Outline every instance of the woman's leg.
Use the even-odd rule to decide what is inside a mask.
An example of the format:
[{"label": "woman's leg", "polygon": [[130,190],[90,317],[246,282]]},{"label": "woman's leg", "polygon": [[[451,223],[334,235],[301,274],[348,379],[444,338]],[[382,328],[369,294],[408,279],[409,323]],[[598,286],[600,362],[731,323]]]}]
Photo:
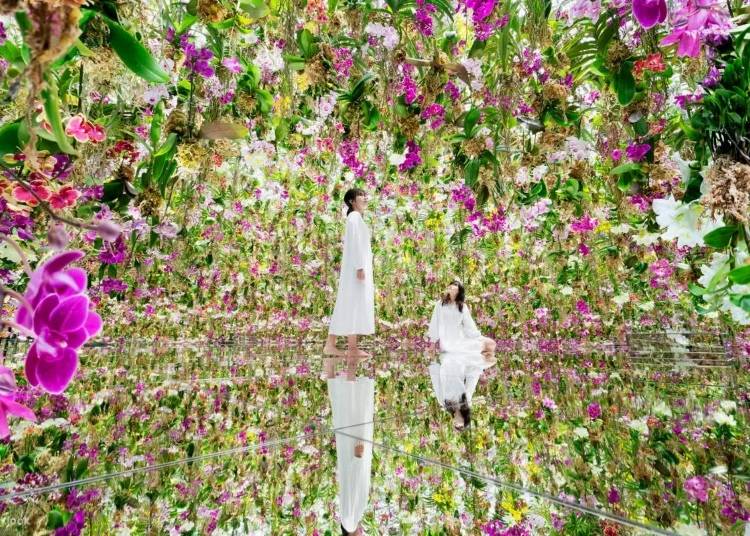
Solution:
[{"label": "woman's leg", "polygon": [[357,335],[349,335],[347,338],[348,349],[347,354],[350,357],[359,357],[364,358],[371,357],[370,354],[361,350],[357,346]]},{"label": "woman's leg", "polygon": [[336,335],[329,334],[326,341],[323,352],[326,355],[344,356],[344,352],[336,348]]}]

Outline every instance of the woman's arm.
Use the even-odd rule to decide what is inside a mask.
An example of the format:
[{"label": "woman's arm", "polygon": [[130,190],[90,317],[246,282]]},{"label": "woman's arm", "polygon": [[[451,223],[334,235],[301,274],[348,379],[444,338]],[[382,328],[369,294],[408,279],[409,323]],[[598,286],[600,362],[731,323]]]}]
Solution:
[{"label": "woman's arm", "polygon": [[428,337],[431,343],[438,345],[439,343],[439,322],[440,304],[439,302],[435,304],[429,326],[428,331]]},{"label": "woman's arm", "polygon": [[360,215],[350,215],[347,219],[347,227],[346,231],[349,238],[348,242],[351,256],[355,271],[364,270],[366,262],[366,233],[364,233],[362,228],[365,224]]},{"label": "woman's arm", "polygon": [[463,330],[466,337],[470,338],[474,338],[481,337],[481,334],[472,317],[469,310],[468,306],[465,304],[463,304],[462,319]]}]

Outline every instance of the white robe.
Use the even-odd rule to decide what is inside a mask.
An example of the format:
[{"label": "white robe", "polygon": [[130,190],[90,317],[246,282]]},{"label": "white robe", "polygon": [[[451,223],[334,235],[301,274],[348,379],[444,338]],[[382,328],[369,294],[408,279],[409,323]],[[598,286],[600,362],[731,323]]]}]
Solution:
[{"label": "white robe", "polygon": [[[337,471],[341,523],[348,532],[354,532],[361,521],[368,503],[371,473],[374,405],[374,380],[369,378],[359,378],[355,381],[349,381],[344,378],[338,377],[327,381],[334,429],[339,429],[348,435],[336,433]],[[364,443],[364,452],[361,458],[355,457],[354,448],[359,439]]]},{"label": "white robe", "polygon": [[491,367],[493,363],[488,363],[481,353],[442,353],[441,358],[441,363],[432,363],[429,368],[434,393],[440,405],[444,406],[446,401],[459,401],[462,394],[466,394],[467,400],[471,407],[472,398],[480,377],[484,369]]},{"label": "white robe", "polygon": [[[373,263],[370,232],[360,213],[353,210],[347,217],[343,243],[343,254],[335,307],[330,321],[329,334],[338,336],[355,335],[369,335],[375,333]],[[357,279],[357,269],[363,269],[365,276],[364,281]]]},{"label": "white robe", "polygon": [[471,315],[467,304],[463,305],[461,312],[454,303],[443,305],[440,299],[435,304],[428,331],[428,337],[432,343],[439,341],[441,352],[476,354],[482,351],[484,340]]}]

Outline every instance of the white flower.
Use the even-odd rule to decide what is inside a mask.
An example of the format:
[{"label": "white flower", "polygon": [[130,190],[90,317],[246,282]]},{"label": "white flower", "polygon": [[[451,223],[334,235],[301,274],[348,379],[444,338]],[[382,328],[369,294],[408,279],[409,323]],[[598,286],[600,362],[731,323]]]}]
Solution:
[{"label": "white flower", "polygon": [[614,297],[613,300],[618,306],[622,306],[626,303],[630,301],[630,297],[629,293],[621,293]]},{"label": "white flower", "polygon": [[573,294],[573,289],[569,286],[565,286],[560,288],[560,293],[565,296],[569,296]]},{"label": "white flower", "polygon": [[641,417],[643,418],[632,420],[629,424],[629,428],[630,428],[640,433],[641,435],[646,436],[649,434],[649,429],[647,423],[647,417]]},{"label": "white flower", "polygon": [[638,308],[644,311],[648,312],[653,310],[656,304],[652,301],[648,301],[638,305]]},{"label": "white flower", "polygon": [[703,236],[716,228],[723,226],[723,219],[706,218],[701,222],[701,217],[703,213],[703,206],[696,202],[684,204],[675,200],[673,195],[666,199],[654,199],[652,206],[657,222],[661,228],[666,230],[662,236],[663,240],[670,240],[677,239],[678,246],[704,246]]},{"label": "white flower", "polygon": [[389,164],[396,166],[400,166],[405,160],[405,154],[392,153],[389,157]]},{"label": "white flower", "polygon": [[736,402],[728,400],[720,401],[720,405],[722,409],[726,412],[731,412],[736,410],[737,406]]},{"label": "white flower", "polygon": [[577,439],[586,439],[589,437],[589,433],[587,429],[584,427],[576,427],[573,432]]},{"label": "white flower", "polygon": [[718,410],[718,411],[714,413],[712,417],[714,421],[717,425],[727,425],[733,427],[737,424],[733,416],[729,415],[722,410]]},{"label": "white flower", "polygon": [[627,233],[632,229],[630,225],[626,223],[621,223],[621,224],[614,226],[610,229],[610,233],[613,234],[623,234]]},{"label": "white flower", "polygon": [[671,409],[669,407],[664,401],[660,400],[653,406],[653,411],[654,415],[662,417],[671,417],[672,415]]}]

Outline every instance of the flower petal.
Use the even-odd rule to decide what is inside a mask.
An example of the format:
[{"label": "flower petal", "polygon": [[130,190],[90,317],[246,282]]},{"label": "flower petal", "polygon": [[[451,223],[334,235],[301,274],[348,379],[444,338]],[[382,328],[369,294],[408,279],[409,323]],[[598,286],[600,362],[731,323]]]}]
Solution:
[{"label": "flower petal", "polygon": [[87,283],[87,273],[82,268],[71,268],[63,272],[58,272],[50,276],[49,283],[56,293],[65,296],[81,293],[86,289]]},{"label": "flower petal", "polygon": [[89,338],[84,324],[84,327],[74,331],[69,332],[65,334],[67,343],[67,347],[77,351]]},{"label": "flower petal", "polygon": [[25,375],[30,385],[35,386],[39,385],[39,379],[37,373],[39,359],[37,353],[36,344],[35,342],[30,348],[25,361]]},{"label": "flower petal", "polygon": [[36,416],[33,411],[29,408],[18,403],[14,401],[5,399],[3,402],[6,407],[7,412],[18,417],[35,422],[36,422]]},{"label": "flower petal", "polygon": [[664,21],[667,13],[667,9],[665,0],[633,0],[632,7],[633,14],[638,22],[643,28],[648,29]]},{"label": "flower petal", "polygon": [[10,433],[8,425],[7,418],[3,404],[0,400],[0,439],[4,439],[8,437]]},{"label": "flower petal", "polygon": [[64,391],[72,379],[76,371],[78,364],[78,359],[77,352],[69,348],[66,348],[59,351],[60,359],[53,362],[48,362],[40,363],[36,370],[36,374],[42,387],[49,392],[54,394],[58,394]]},{"label": "flower petal", "polygon": [[43,299],[35,309],[33,319],[34,330],[37,334],[42,332],[43,329],[49,325],[51,315],[60,302],[59,297],[55,294],[49,294]]},{"label": "flower petal", "polygon": [[87,319],[89,307],[89,301],[87,296],[83,295],[76,295],[63,299],[52,312],[49,321],[49,327],[53,330],[62,333],[73,331],[82,327]]},{"label": "flower petal", "polygon": [[93,337],[100,333],[103,323],[101,317],[96,313],[90,310],[88,317],[84,326],[89,338]]},{"label": "flower petal", "polygon": [[61,271],[63,269],[71,263],[83,257],[84,253],[79,250],[72,250],[70,251],[65,251],[57,254],[45,262],[42,268],[45,274],[50,274]]}]

